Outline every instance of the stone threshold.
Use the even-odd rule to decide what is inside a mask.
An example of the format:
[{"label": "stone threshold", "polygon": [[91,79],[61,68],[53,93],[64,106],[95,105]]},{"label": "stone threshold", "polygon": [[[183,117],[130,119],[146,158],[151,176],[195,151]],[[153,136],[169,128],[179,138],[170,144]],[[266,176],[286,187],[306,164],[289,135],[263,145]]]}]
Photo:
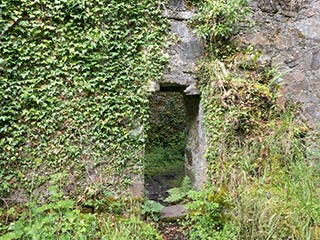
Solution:
[{"label": "stone threshold", "polygon": [[174,205],[172,206],[165,207],[161,210],[160,211],[160,220],[163,221],[169,221],[167,222],[174,221],[179,219],[183,219],[186,215],[187,213],[187,209],[185,205]]}]

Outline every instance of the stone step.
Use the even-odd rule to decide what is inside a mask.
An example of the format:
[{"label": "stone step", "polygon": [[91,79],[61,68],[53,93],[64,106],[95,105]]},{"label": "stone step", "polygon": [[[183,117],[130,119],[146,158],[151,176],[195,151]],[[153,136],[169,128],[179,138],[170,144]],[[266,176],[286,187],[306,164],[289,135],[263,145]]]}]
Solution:
[{"label": "stone step", "polygon": [[165,221],[174,221],[179,219],[183,219],[187,213],[187,209],[185,205],[175,205],[171,206],[165,207],[161,210],[160,211],[160,220]]}]

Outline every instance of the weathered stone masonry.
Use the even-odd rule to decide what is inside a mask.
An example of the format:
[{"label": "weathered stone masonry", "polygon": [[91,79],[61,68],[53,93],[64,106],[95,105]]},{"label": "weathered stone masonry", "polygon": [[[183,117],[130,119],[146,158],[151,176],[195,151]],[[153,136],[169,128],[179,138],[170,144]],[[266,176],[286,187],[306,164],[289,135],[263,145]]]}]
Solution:
[{"label": "weathered stone masonry", "polygon": [[183,93],[186,116],[185,143],[186,143],[185,152],[185,167],[186,175],[190,177],[195,188],[198,189],[206,182],[206,169],[207,165],[205,157],[206,144],[205,135],[202,123],[203,118],[203,114],[200,102],[200,93],[197,87],[195,75],[195,70],[198,60],[203,54],[203,43],[193,32],[188,25],[188,21],[194,14],[193,10],[187,7],[183,0],[171,0],[164,12],[164,16],[169,19],[171,33],[174,39],[174,42],[168,52],[170,57],[169,62],[165,68],[162,80],[158,83],[158,90],[163,91],[179,91]]},{"label": "weathered stone masonry", "polygon": [[[254,28],[240,32],[237,37],[240,41],[247,45],[251,45],[262,52],[259,62],[262,66],[269,66],[277,70],[281,76],[278,83],[281,83],[279,104],[284,105],[289,98],[301,106],[300,116],[302,120],[306,121],[310,127],[316,128],[320,127],[320,0],[252,0],[251,5],[252,18],[255,22]],[[161,89],[179,86],[183,89],[185,96],[185,104],[187,115],[186,140],[186,172],[192,179],[195,187],[200,187],[205,181],[206,162],[204,155],[206,149],[205,136],[202,124],[203,115],[200,103],[200,94],[197,88],[194,74],[197,61],[203,54],[203,47],[201,42],[192,32],[187,23],[194,14],[193,10],[187,7],[183,0],[171,0],[169,6],[163,13],[169,19],[172,33],[176,36],[176,44],[169,50],[170,60],[160,84]]]},{"label": "weathered stone masonry", "polygon": [[262,55],[260,59],[263,64],[276,68],[284,74],[278,82],[282,85],[280,90],[283,97],[280,103],[284,104],[285,99],[289,99],[301,105],[301,118],[307,122],[309,126],[316,128],[320,126],[320,0],[306,0],[292,1],[284,0],[280,1],[272,0],[256,0],[252,2],[252,8],[253,18],[256,22],[254,29],[240,33],[240,40],[246,44],[250,44],[262,51]]},{"label": "weathered stone masonry", "polygon": [[[258,60],[258,64],[275,68],[282,74],[279,80],[281,85],[279,103],[284,105],[288,98],[301,105],[301,118],[307,122],[309,126],[316,128],[320,127],[320,0],[301,0],[297,1],[287,0],[252,0],[251,5],[252,19],[256,22],[253,29],[241,31],[237,36],[238,40],[246,45],[251,45],[262,52],[261,56]],[[198,60],[203,54],[203,44],[195,35],[186,22],[194,15],[194,11],[186,6],[183,0],[170,0],[168,5],[164,11],[164,15],[170,22],[171,33],[175,36],[175,42],[168,52],[170,59],[165,69],[161,82],[151,84],[151,91],[178,91],[183,92],[186,111],[186,145],[185,154],[186,174],[191,178],[195,188],[200,188],[206,180],[206,171],[207,163],[205,158],[206,142],[204,130],[202,125],[203,115],[200,102],[200,93],[196,86],[195,69]]]},{"label": "weathered stone masonry", "polygon": [[[203,43],[188,25],[188,21],[195,14],[193,9],[187,7],[183,0],[170,0],[164,10],[163,15],[168,19],[170,26],[170,31],[173,38],[172,44],[167,53],[169,56],[169,62],[165,67],[162,79],[158,82],[150,82],[147,87],[149,92],[164,91],[180,92],[183,94],[186,117],[185,142],[185,171],[187,176],[189,176],[195,189],[199,189],[206,181],[206,174],[207,162],[205,158],[206,142],[204,129],[202,124],[203,118],[203,113],[200,102],[200,92],[197,87],[197,81],[195,75],[197,62],[203,55]],[[131,190],[132,196],[142,196],[144,183],[143,176],[137,175],[133,177],[133,184]]]}]

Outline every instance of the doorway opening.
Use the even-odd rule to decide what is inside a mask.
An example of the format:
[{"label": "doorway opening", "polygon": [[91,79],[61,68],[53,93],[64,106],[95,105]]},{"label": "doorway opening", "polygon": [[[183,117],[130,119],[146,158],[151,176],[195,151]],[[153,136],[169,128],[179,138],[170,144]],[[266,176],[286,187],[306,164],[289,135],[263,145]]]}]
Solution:
[{"label": "doorway opening", "polygon": [[145,196],[149,199],[159,202],[164,205],[169,205],[164,201],[168,196],[168,190],[172,188],[181,186],[181,182],[185,176],[185,140],[186,118],[186,114],[183,94],[175,89],[169,89],[169,91],[163,91],[163,88],[160,92],[156,92],[149,98],[150,112],[149,128],[147,131],[145,158],[145,169],[144,173],[145,191]]}]

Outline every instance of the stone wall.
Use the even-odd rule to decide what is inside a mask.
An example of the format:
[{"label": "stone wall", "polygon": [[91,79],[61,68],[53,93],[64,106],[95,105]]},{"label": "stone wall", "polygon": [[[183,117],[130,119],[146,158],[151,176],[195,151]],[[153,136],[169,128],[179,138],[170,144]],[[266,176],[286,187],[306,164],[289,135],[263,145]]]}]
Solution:
[{"label": "stone wall", "polygon": [[301,118],[307,122],[310,127],[320,127],[320,117],[320,1],[316,0],[293,0],[289,1],[255,0],[252,3],[252,13],[255,24],[253,30],[243,32],[239,35],[239,39],[246,44],[250,44],[261,50],[260,64],[269,65],[274,68],[278,68],[279,71],[284,74],[279,80],[281,86],[280,91],[283,97],[278,103],[285,104],[285,100],[289,99],[301,105]]},{"label": "stone wall", "polygon": [[199,60],[203,55],[203,43],[193,32],[188,24],[188,20],[194,15],[193,9],[187,6],[183,0],[171,0],[164,11],[164,16],[169,20],[172,39],[172,44],[167,53],[169,56],[169,62],[166,66],[162,80],[158,83],[160,86],[160,90],[176,90],[181,91],[184,95],[184,101],[186,116],[185,145],[185,165],[186,173],[191,179],[194,187],[198,189],[206,182],[206,173],[207,163],[205,158],[206,144],[205,135],[202,123],[203,119],[203,115],[200,100],[200,93],[197,87],[197,81],[195,76],[196,66]]},{"label": "stone wall", "polygon": [[206,172],[207,166],[207,162],[205,158],[206,146],[206,139],[204,129],[202,124],[203,120],[203,112],[201,108],[200,99],[200,95],[194,95],[192,96],[185,96],[184,100],[186,112],[186,116],[185,145],[185,165],[186,175],[189,176],[192,182],[195,189],[199,189],[205,184],[207,177]]},{"label": "stone wall", "polygon": [[194,15],[194,11],[190,8],[188,8],[183,0],[171,0],[164,11],[164,16],[169,20],[171,36],[172,36],[171,46],[167,53],[169,56],[169,62],[166,67],[160,85],[163,86],[180,86],[185,88],[184,93],[188,95],[198,95],[199,93],[196,87],[195,70],[199,58],[203,56],[203,45],[201,40],[194,34],[192,29],[188,25],[188,20]]},{"label": "stone wall", "polygon": [[[251,5],[252,18],[255,23],[253,29],[241,31],[235,38],[245,45],[252,45],[262,53],[257,63],[263,66],[268,66],[278,70],[280,77],[278,81],[281,85],[280,90],[281,96],[277,102],[283,107],[290,99],[301,106],[300,116],[302,120],[306,121],[310,127],[320,127],[320,117],[320,0],[252,0]],[[170,25],[170,31],[173,36],[173,43],[168,52],[169,62],[165,69],[162,80],[158,83],[153,83],[158,89],[183,91],[186,110],[186,173],[192,180],[194,187],[199,188],[206,180],[206,161],[205,157],[206,145],[205,133],[202,124],[203,114],[200,102],[200,94],[195,76],[195,69],[198,61],[203,55],[203,44],[188,25],[188,20],[194,16],[195,12],[182,0],[169,0],[169,4],[164,8],[164,16],[168,18]]]}]

